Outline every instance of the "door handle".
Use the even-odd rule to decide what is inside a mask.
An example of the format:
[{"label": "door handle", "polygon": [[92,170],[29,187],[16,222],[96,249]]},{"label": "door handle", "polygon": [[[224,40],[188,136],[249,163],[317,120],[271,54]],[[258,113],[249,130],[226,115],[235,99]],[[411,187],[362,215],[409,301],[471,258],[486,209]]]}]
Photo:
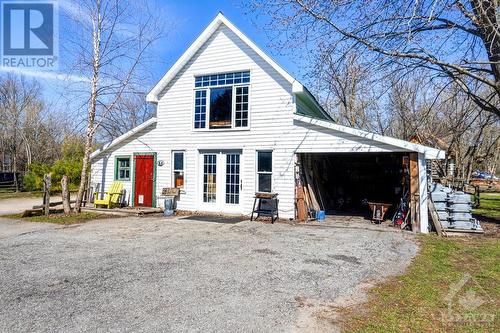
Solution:
[{"label": "door handle", "polygon": [[242,190],[242,179],[240,179],[240,190]]}]

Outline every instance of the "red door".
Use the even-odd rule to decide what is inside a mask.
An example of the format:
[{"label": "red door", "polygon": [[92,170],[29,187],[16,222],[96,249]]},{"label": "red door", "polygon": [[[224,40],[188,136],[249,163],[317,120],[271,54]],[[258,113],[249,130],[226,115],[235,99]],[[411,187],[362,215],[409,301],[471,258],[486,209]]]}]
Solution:
[{"label": "red door", "polygon": [[154,170],[154,155],[136,155],[134,158],[135,165],[134,200],[134,206],[141,206],[152,207],[153,201],[153,192]]}]

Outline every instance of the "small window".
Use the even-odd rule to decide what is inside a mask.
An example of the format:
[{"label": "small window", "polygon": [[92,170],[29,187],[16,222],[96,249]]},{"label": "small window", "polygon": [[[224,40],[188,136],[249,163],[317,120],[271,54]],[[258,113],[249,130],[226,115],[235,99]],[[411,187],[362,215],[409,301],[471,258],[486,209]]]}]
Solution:
[{"label": "small window", "polygon": [[175,188],[184,189],[184,152],[180,151],[175,151],[177,152],[173,152],[173,185]]},{"label": "small window", "polygon": [[119,180],[126,181],[130,180],[130,157],[117,157],[115,161],[115,180]]},{"label": "small window", "polygon": [[257,151],[257,179],[258,185],[257,183],[258,192],[272,192],[272,151]]}]

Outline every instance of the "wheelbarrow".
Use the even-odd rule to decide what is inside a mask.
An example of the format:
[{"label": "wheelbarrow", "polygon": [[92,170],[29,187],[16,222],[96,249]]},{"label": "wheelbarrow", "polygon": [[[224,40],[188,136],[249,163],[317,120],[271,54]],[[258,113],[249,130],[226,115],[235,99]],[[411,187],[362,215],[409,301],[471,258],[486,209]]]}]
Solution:
[{"label": "wheelbarrow", "polygon": [[384,203],[368,202],[368,204],[372,212],[372,220],[376,223],[380,223],[384,221],[384,217],[387,211],[392,205],[393,204]]}]

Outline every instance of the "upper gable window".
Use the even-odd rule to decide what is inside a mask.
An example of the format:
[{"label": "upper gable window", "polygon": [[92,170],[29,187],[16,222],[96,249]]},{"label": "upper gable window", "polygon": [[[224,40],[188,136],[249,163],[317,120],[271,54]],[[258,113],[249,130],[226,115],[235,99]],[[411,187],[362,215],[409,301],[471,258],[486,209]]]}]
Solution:
[{"label": "upper gable window", "polygon": [[199,76],[195,77],[195,87],[202,87],[219,86],[237,84],[246,83],[250,82],[250,71],[245,71],[243,72],[227,73],[211,75]]},{"label": "upper gable window", "polygon": [[248,127],[249,94],[250,72],[245,70],[244,72],[227,73],[195,77],[195,97],[194,124],[194,129],[220,129],[243,128]]}]

